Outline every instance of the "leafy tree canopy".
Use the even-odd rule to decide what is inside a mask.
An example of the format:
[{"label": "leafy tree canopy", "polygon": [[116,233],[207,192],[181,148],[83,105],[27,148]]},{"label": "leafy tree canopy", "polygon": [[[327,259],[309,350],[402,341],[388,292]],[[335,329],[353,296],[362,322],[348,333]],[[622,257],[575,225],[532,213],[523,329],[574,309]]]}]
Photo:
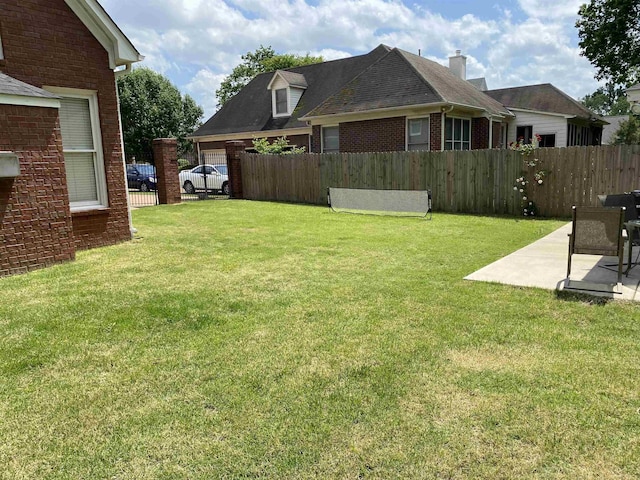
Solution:
[{"label": "leafy tree canopy", "polygon": [[267,138],[259,138],[253,140],[253,145],[258,154],[297,154],[305,152],[305,147],[301,147],[289,145],[287,138],[284,135],[283,137],[279,137],[270,144],[269,143]]},{"label": "leafy tree canopy", "polygon": [[618,90],[611,94],[607,89],[600,87],[594,92],[585,96],[581,101],[583,105],[599,115],[628,115],[630,107],[623,90]]},{"label": "leafy tree canopy", "polygon": [[237,93],[258,74],[272,71],[317,63],[324,61],[321,56],[315,57],[308,54],[304,56],[289,54],[276,54],[271,46],[265,47],[261,45],[255,52],[248,52],[240,58],[244,61],[234,68],[231,74],[223,80],[220,87],[216,92],[216,96],[218,100],[218,107],[222,106],[232,97]]},{"label": "leafy tree canopy", "polygon": [[184,138],[200,125],[204,110],[188,95],[181,95],[180,91],[164,76],[148,68],[136,68],[129,74],[118,77],[117,83],[120,100],[120,106],[126,157],[135,156],[144,156],[151,151],[153,139],[158,138],[176,137],[178,141],[178,149],[180,153],[192,150],[192,144]]},{"label": "leafy tree canopy", "polygon": [[614,144],[619,144],[636,145],[640,144],[640,118],[631,115],[628,120],[622,122],[615,135]]},{"label": "leafy tree canopy", "polygon": [[579,12],[580,19],[576,23],[580,40],[579,45],[584,56],[597,68],[596,79],[607,80],[607,87],[610,93],[619,86],[628,86],[640,82],[640,2],[636,0],[590,0],[590,2],[581,6]]}]

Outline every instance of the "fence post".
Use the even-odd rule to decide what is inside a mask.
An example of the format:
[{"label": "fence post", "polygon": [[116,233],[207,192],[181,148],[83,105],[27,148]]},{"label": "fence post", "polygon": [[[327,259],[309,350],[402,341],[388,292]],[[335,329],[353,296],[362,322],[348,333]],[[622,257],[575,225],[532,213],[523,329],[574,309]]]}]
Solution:
[{"label": "fence post", "polygon": [[243,199],[242,179],[242,175],[240,158],[240,154],[245,151],[245,143],[242,141],[228,141],[225,143],[225,147],[227,158],[227,163],[230,191],[230,198],[239,199]]},{"label": "fence post", "polygon": [[153,140],[153,147],[154,161],[156,169],[156,176],[158,192],[158,200],[159,204],[173,204],[181,202],[181,189],[178,175],[177,154],[177,140],[174,138],[161,138]]}]

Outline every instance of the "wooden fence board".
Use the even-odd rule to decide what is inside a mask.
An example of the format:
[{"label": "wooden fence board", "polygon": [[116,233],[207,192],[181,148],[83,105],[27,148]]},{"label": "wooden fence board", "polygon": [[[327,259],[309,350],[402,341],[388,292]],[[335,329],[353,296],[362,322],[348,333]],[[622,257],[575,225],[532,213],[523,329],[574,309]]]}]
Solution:
[{"label": "wooden fence board", "polygon": [[[434,210],[441,211],[486,214],[520,214],[520,194],[513,190],[515,179],[521,175],[524,165],[522,157],[518,152],[494,149],[490,150],[431,152],[400,152],[284,155],[280,156],[249,154],[242,155],[241,163],[243,190],[246,199],[326,204],[326,187],[338,187],[421,190],[432,189]],[[546,148],[537,150],[535,154],[541,161],[539,167],[549,171],[542,186],[535,186],[531,168],[527,168],[530,183],[528,187],[529,196],[536,202],[542,216],[569,217],[572,204],[585,205],[598,205],[598,195],[628,191],[640,188],[640,146],[600,146],[594,147]]]}]

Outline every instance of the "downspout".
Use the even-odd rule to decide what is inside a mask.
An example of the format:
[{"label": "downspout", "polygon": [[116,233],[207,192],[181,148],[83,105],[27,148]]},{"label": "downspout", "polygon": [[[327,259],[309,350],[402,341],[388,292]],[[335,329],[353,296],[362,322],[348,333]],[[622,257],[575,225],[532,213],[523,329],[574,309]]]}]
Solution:
[{"label": "downspout", "polygon": [[447,109],[447,107],[442,107],[441,110],[441,151],[445,151],[445,120],[446,114],[451,112],[454,108],[454,105],[450,105]]},{"label": "downspout", "polygon": [[122,155],[124,182],[125,187],[127,192],[126,197],[128,216],[131,237],[132,239],[137,230],[133,225],[132,219],[131,206],[129,202],[128,185],[126,167],[126,162],[123,135],[122,121],[120,107],[120,101],[117,80],[118,78],[131,72],[132,68],[131,64],[126,64],[125,69],[124,70],[114,71],[114,79],[117,102],[118,121],[120,134],[120,143]]}]

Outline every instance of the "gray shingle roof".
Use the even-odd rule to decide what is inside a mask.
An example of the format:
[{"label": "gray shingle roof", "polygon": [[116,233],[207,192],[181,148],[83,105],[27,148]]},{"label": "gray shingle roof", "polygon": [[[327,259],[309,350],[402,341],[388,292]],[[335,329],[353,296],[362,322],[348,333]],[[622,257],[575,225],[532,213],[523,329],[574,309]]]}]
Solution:
[{"label": "gray shingle roof", "polygon": [[319,106],[309,113],[308,117],[345,113],[362,112],[376,109],[445,103],[462,105],[484,110],[492,114],[511,116],[509,112],[499,103],[483,94],[472,85],[456,76],[446,67],[424,58],[395,48],[368,68]]},{"label": "gray shingle roof", "polygon": [[389,51],[388,47],[381,45],[372,51],[364,55],[287,69],[283,71],[303,75],[308,85],[291,117],[272,118],[271,92],[266,89],[275,72],[264,73],[257,76],[238,93],[233,97],[213,116],[191,135],[195,137],[211,135],[280,129],[307,127],[306,123],[297,119],[304,115]]},{"label": "gray shingle roof", "polygon": [[32,85],[22,82],[0,72],[0,94],[12,95],[28,97],[57,99],[59,97],[46,91]]},{"label": "gray shingle roof", "polygon": [[285,70],[277,70],[277,73],[281,75],[284,80],[291,86],[296,86],[305,88],[309,86],[308,85],[306,80],[303,74]]},{"label": "gray shingle roof", "polygon": [[544,84],[489,90],[483,93],[493,98],[504,105],[508,108],[515,108],[568,115],[586,119],[599,118],[595,114],[578,102],[551,84]]}]

